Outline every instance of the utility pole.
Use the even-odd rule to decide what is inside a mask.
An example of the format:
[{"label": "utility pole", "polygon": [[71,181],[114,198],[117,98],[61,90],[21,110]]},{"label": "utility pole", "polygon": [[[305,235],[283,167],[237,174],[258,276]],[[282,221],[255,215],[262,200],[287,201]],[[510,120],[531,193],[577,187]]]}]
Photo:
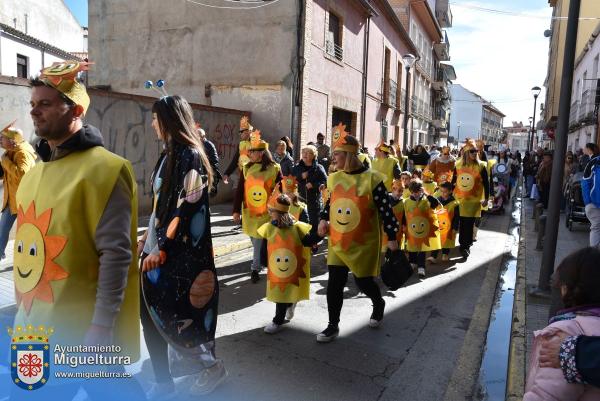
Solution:
[{"label": "utility pole", "polygon": [[569,10],[566,36],[566,40],[561,81],[561,94],[559,106],[559,116],[556,137],[556,147],[553,159],[549,203],[547,215],[542,259],[538,283],[538,287],[531,292],[532,295],[547,295],[550,288],[550,280],[554,270],[558,232],[560,220],[560,206],[562,194],[562,183],[568,136],[568,130],[575,56],[575,52],[578,28],[581,0],[571,0]]}]

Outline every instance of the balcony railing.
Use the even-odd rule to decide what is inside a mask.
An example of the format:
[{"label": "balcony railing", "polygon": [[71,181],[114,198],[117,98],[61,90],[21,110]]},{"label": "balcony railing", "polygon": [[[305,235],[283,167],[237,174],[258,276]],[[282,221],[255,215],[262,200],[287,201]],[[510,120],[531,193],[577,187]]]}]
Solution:
[{"label": "balcony railing", "polygon": [[343,60],[343,49],[340,45],[335,44],[333,40],[327,39],[325,45],[326,43],[326,53],[340,61]]},{"label": "balcony railing", "polygon": [[440,61],[449,61],[450,59],[450,44],[448,38],[447,33],[444,29],[443,31],[443,35],[442,42],[434,44],[434,50]]},{"label": "balcony railing", "polygon": [[579,105],[579,101],[576,101],[572,103],[570,111],[569,122],[569,126],[571,126],[578,122]]},{"label": "balcony railing", "polygon": [[580,106],[579,111],[578,121],[586,120],[593,117],[593,115],[595,104],[594,105],[595,98],[594,100],[595,90],[588,89],[583,92]]},{"label": "balcony railing", "polygon": [[398,105],[397,98],[398,92],[397,94],[398,87],[396,82],[390,79],[389,82],[389,98],[388,103],[391,107],[398,108]]},{"label": "balcony railing", "polygon": [[452,22],[453,18],[449,4],[449,0],[437,0],[436,5],[436,9],[435,11],[438,22],[442,28],[447,28],[452,27]]}]

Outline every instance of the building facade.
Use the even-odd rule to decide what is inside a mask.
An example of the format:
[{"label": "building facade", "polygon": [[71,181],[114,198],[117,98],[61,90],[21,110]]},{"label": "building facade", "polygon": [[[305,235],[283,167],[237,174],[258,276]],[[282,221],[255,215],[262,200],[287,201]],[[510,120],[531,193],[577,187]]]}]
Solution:
[{"label": "building facade", "polygon": [[6,124],[13,120],[17,120],[17,124],[24,132],[27,138],[31,138],[33,134],[33,126],[29,113],[29,89],[27,81],[31,76],[36,76],[42,68],[50,65],[54,62],[79,58],[87,53],[86,42],[87,30],[81,27],[62,0],[50,0],[42,2],[30,0],[1,0],[0,5],[0,115],[4,121],[0,121],[0,124]]},{"label": "building facade", "polygon": [[[544,131],[552,137],[557,126],[562,74],[566,37],[567,19],[570,2],[570,0],[548,0],[549,5],[553,8],[553,18],[549,32],[550,36],[548,71],[544,85],[546,88],[546,96],[543,120],[545,124]],[[600,3],[596,0],[582,0],[581,5],[576,48],[576,57],[582,53],[591,35],[596,28],[597,24],[596,18],[600,12]]]},{"label": "building facade", "polygon": [[586,143],[593,142],[598,143],[598,123],[597,102],[597,94],[600,94],[599,73],[600,42],[597,38],[600,33],[600,24],[598,24],[581,53],[577,56],[573,78],[573,87],[571,97],[571,107],[569,119],[569,133],[567,146],[569,150],[575,151],[584,147]]},{"label": "building facade", "polygon": [[450,96],[452,100],[450,116],[450,133],[451,141],[456,144],[460,144],[464,142],[466,138],[479,139],[483,140],[492,150],[499,149],[504,141],[503,126],[503,119],[505,115],[488,101],[479,95],[465,88],[459,84],[452,84],[450,87]]},{"label": "building facade", "polygon": [[507,148],[514,152],[519,151],[523,153],[528,149],[529,137],[531,131],[530,126],[524,126],[522,122],[513,121],[511,126],[507,126],[503,129],[506,139],[504,142]]},{"label": "building facade", "polygon": [[329,142],[331,127],[341,122],[371,150],[381,138],[400,138],[403,121],[402,101],[406,88],[402,57],[408,53],[418,54],[418,50],[386,0],[300,0],[276,2],[254,10],[237,10],[200,7],[190,2],[182,2],[165,9],[162,2],[154,1],[132,4],[108,0],[101,4],[90,2],[90,29],[95,34],[90,39],[90,57],[97,63],[89,73],[90,84],[134,94],[147,94],[142,83],[148,79],[165,79],[168,93],[178,93],[194,103],[251,111],[253,125],[260,129],[267,140],[273,142],[283,136],[290,136],[296,148],[315,139],[318,132],[325,134]]}]

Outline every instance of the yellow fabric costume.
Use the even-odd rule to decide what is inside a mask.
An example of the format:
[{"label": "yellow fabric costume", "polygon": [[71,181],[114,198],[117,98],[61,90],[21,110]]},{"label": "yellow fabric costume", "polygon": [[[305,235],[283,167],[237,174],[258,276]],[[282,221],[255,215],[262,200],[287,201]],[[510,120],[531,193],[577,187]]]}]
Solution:
[{"label": "yellow fabric costume", "polygon": [[372,192],[381,181],[381,175],[370,170],[357,174],[348,174],[344,172],[335,172],[328,177],[327,186],[331,192],[329,217],[330,221],[328,265],[340,265],[347,266],[356,277],[378,276],[380,267],[381,224],[379,215],[372,197]]},{"label": "yellow fabric costume", "polygon": [[99,259],[95,244],[95,232],[117,180],[123,182],[132,190],[131,197],[132,218],[130,231],[132,259],[130,266],[125,294],[114,328],[114,344],[123,347],[122,355],[130,355],[133,361],[139,357],[139,288],[137,250],[137,200],[135,178],[130,163],[101,147],[94,147],[51,162],[38,164],[24,176],[17,192],[18,213],[14,255],[14,277],[18,309],[14,324],[55,327],[54,341],[63,344],[82,344],[86,332],[92,321],[96,299]]},{"label": "yellow fabric costume", "polygon": [[244,197],[242,213],[242,219],[243,231],[248,235],[255,238],[261,238],[257,231],[259,227],[268,222],[269,222],[269,216],[267,208],[267,202],[276,184],[276,179],[279,173],[280,169],[279,165],[275,164],[270,165],[265,171],[261,171],[261,164],[257,163],[250,165],[245,165],[242,171],[245,179],[244,186]]},{"label": "yellow fabric costume", "polygon": [[406,220],[407,232],[407,250],[410,252],[423,252],[441,249],[439,227],[437,217],[427,198],[424,197],[417,202],[411,198],[404,200],[404,211]]},{"label": "yellow fabric costume", "polygon": [[266,296],[269,301],[280,303],[295,303],[299,301],[309,299],[310,275],[310,249],[302,245],[302,240],[310,231],[311,225],[297,221],[292,227],[282,229],[275,226],[269,222],[259,227],[258,234],[267,240],[268,264],[267,285]]},{"label": "yellow fabric costume", "polygon": [[396,158],[390,157],[385,158],[377,158],[373,160],[371,167],[373,170],[378,172],[383,175],[384,180],[384,184],[388,192],[391,191],[392,185],[394,179],[393,170],[394,172],[394,167],[398,162]]},{"label": "yellow fabric costume", "polygon": [[442,208],[437,209],[436,212],[439,224],[440,237],[442,249],[451,249],[455,248],[456,244],[456,234],[452,228],[452,223],[454,216],[456,207],[459,205],[458,201],[454,200],[447,204]]},{"label": "yellow fabric costume", "polygon": [[479,161],[464,165],[461,158],[456,164],[456,170],[457,174],[454,195],[460,204],[460,217],[481,217],[481,212],[482,208],[481,203],[485,193],[481,175],[481,170],[487,167],[487,163]]}]

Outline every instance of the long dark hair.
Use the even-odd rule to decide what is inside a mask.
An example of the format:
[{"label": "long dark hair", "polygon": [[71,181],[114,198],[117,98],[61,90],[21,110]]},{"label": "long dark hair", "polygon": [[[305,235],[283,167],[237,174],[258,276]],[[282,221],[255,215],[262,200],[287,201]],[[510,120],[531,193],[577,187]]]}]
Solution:
[{"label": "long dark hair", "polygon": [[[172,182],[175,164],[178,156],[175,151],[175,147],[177,144],[189,147],[198,152],[201,161],[208,179],[208,188],[212,188],[214,173],[212,167],[207,157],[200,137],[196,129],[192,109],[187,100],[177,95],[163,97],[154,103],[152,109],[152,113],[156,114],[159,127],[165,144],[166,164],[166,172],[160,191],[160,197],[164,200],[170,199],[170,194],[173,184]],[[159,222],[163,223],[163,218],[166,213],[166,207],[160,207],[158,213]],[[159,202],[163,205],[168,205],[168,200],[167,203]]]},{"label": "long dark hair", "polygon": [[600,250],[594,247],[586,247],[570,254],[558,266],[554,275],[554,284],[560,288],[561,285],[566,286],[566,292],[562,297],[565,307],[569,308],[577,306],[600,304],[600,271],[598,268],[598,260],[600,260]]},{"label": "long dark hair", "polygon": [[[261,170],[259,171],[264,171],[270,166],[274,164],[275,164],[275,162],[272,156],[272,155],[268,149],[264,149],[263,152],[262,158],[260,163],[261,165]],[[250,162],[249,161],[248,166],[248,167],[259,163]]]}]

